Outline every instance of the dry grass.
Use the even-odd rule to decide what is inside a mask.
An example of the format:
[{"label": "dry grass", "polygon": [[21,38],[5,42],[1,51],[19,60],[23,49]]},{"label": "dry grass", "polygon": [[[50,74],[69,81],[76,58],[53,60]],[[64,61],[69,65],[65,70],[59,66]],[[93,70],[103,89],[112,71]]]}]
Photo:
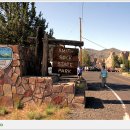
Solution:
[{"label": "dry grass", "polygon": [[62,108],[61,108],[57,106],[51,105],[52,104],[46,105],[45,104],[41,106],[26,106],[22,109],[16,109],[18,108],[12,109],[8,109],[6,110],[10,112],[9,113],[5,115],[1,116],[0,115],[0,120],[64,120],[66,116],[69,112],[70,111],[68,107]]},{"label": "dry grass", "polygon": [[70,112],[70,109],[66,107],[67,108],[63,108],[57,109],[56,113],[52,116],[48,116],[47,119],[56,120],[65,120],[66,119],[66,115]]}]

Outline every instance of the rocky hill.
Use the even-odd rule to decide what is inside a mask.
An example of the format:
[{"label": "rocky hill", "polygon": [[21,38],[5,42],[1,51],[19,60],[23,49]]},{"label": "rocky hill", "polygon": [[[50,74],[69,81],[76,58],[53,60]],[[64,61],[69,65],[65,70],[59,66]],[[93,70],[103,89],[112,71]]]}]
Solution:
[{"label": "rocky hill", "polygon": [[111,48],[109,49],[105,49],[100,51],[92,49],[86,49],[91,58],[104,59],[108,58],[111,52],[115,52],[116,55],[119,55],[121,52],[122,51],[115,48]]}]

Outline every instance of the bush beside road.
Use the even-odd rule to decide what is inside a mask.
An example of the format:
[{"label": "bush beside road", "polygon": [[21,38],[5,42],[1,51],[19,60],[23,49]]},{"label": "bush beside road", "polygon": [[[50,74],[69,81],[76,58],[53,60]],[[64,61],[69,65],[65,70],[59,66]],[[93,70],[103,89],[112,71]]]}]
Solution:
[{"label": "bush beside road", "polygon": [[130,72],[122,72],[122,76],[129,77],[130,77]]}]

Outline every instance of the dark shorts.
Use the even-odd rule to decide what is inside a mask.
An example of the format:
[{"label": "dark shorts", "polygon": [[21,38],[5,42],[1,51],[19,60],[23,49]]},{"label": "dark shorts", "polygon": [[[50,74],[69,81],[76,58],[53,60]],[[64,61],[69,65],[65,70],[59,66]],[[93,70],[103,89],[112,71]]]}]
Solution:
[{"label": "dark shorts", "polygon": [[81,76],[83,74],[79,73],[78,76]]}]

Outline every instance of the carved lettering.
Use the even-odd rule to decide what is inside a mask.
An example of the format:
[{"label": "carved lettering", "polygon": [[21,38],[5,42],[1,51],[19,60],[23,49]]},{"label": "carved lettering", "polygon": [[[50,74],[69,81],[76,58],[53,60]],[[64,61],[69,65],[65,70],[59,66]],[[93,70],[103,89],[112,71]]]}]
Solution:
[{"label": "carved lettering", "polygon": [[69,49],[59,48],[59,52],[62,53],[73,53],[73,50]]},{"label": "carved lettering", "polygon": [[68,55],[59,55],[59,59],[62,60],[71,60],[72,58],[72,56]]},{"label": "carved lettering", "polygon": [[58,62],[58,67],[73,67],[71,62]]},{"label": "carved lettering", "polygon": [[71,73],[71,70],[69,69],[58,69],[58,73],[62,73],[69,74]]}]

